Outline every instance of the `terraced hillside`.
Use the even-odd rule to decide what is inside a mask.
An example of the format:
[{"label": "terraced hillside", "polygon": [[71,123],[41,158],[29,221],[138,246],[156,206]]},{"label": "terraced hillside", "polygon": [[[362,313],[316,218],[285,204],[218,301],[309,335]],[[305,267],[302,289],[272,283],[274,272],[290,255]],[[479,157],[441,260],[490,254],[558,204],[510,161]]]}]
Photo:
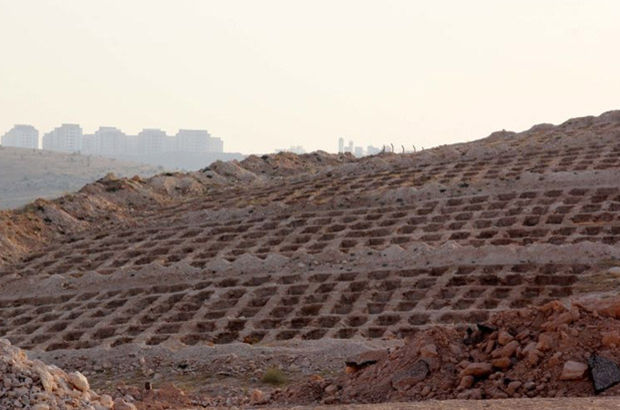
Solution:
[{"label": "terraced hillside", "polygon": [[[20,214],[5,213],[3,221],[12,221],[24,231],[10,238],[0,278],[0,335],[44,358],[66,364],[81,354],[99,361],[101,352],[121,358],[123,349],[138,349],[146,357],[161,355],[162,349],[175,352],[229,345],[244,349],[270,348],[275,356],[294,345],[303,354],[305,346],[344,346],[324,357],[339,358],[369,344],[386,347],[436,324],[461,327],[488,320],[493,314],[562,299],[618,293],[620,281],[613,267],[620,262],[620,112],[610,112],[597,117],[577,118],[558,126],[540,125],[521,133],[500,132],[473,143],[445,146],[412,154],[385,154],[358,160],[324,154],[251,157],[240,163],[220,163],[196,173],[163,175],[147,180],[102,180],[69,197],[31,207]],[[122,374],[123,364],[119,359],[117,371]]]}]

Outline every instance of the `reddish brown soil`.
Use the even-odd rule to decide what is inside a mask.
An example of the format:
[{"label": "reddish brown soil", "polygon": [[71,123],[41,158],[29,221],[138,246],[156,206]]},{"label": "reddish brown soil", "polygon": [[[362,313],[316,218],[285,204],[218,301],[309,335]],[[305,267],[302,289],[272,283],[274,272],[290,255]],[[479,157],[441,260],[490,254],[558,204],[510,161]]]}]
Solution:
[{"label": "reddish brown soil", "polygon": [[[500,313],[495,315],[481,326],[463,329],[435,327],[416,334],[401,348],[374,355],[376,363],[368,364],[368,354],[350,361],[358,364],[366,362],[364,368],[349,367],[349,372],[333,380],[310,380],[274,395],[274,401],[285,403],[378,403],[388,401],[467,399],[487,399],[531,397],[567,397],[591,396],[595,394],[591,378],[587,373],[573,380],[562,380],[562,370],[566,362],[573,361],[586,364],[592,355],[599,355],[618,363],[620,362],[620,309],[613,312],[607,310],[599,311],[576,304],[569,309],[556,301],[540,307]],[[619,385],[600,394],[614,396],[620,393]],[[484,369],[472,376],[467,376],[468,369]],[[614,298],[616,305],[620,299]]]},{"label": "reddish brown soil", "polygon": [[[296,402],[410,400],[432,397],[500,397],[507,378],[525,378],[524,360],[519,355],[501,375],[477,379],[467,388],[457,392],[461,360],[481,360],[478,343],[489,345],[492,331],[472,346],[462,346],[465,327],[490,321],[515,336],[525,327],[535,326],[518,344],[521,351],[543,331],[535,316],[521,317],[515,311],[559,300],[568,306],[576,299],[599,299],[620,290],[620,111],[593,117],[578,118],[557,126],[541,125],[521,133],[498,132],[481,141],[434,148],[413,154],[384,154],[363,159],[327,154],[253,156],[241,162],[217,163],[191,174],[164,174],[145,180],[108,177],[55,201],[38,201],[20,210],[0,213],[0,334],[37,357],[72,370],[83,370],[96,387],[111,392],[115,383],[125,380],[131,389],[151,380],[157,389],[183,375],[187,396],[218,397],[214,403],[247,404],[254,388],[281,401],[283,396],[259,381],[268,367],[280,367],[293,385],[317,372],[330,382],[349,354],[401,346],[405,337],[417,341],[392,352],[389,358],[341,382],[342,390],[316,382],[305,397],[292,395]],[[441,363],[430,392],[402,386],[392,390],[370,378],[374,371],[382,380],[409,360],[395,355],[406,352],[416,358],[415,346],[429,338],[450,362]],[[538,358],[544,373],[530,372],[535,389],[518,388],[512,395],[590,394],[585,381],[573,384],[584,388],[564,391],[565,382],[553,384],[556,368],[546,367],[549,351]],[[588,323],[605,324],[593,316],[583,312],[570,326],[588,334],[575,359],[583,360],[594,348]],[[450,356],[443,350],[448,342],[462,349]],[[354,384],[356,379],[373,383],[364,392]],[[546,371],[552,378],[541,384]]]}]

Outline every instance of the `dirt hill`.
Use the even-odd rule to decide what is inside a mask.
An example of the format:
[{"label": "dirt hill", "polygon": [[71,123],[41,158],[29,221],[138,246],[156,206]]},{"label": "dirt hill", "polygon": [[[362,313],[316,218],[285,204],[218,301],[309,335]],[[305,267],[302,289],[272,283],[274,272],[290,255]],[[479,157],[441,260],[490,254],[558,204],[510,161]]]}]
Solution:
[{"label": "dirt hill", "polygon": [[[85,374],[98,390],[132,397],[139,407],[166,402],[179,406],[267,404],[272,405],[366,402],[401,400],[546,397],[618,394],[613,382],[600,391],[596,377],[598,363],[617,366],[618,317],[587,307],[617,295],[620,285],[620,111],[573,119],[557,126],[541,125],[520,133],[502,131],[475,142],[438,147],[413,154],[384,154],[361,159],[324,153],[253,156],[242,161],[218,162],[198,172],[161,174],[147,179],[106,177],[58,200],[34,202],[21,210],[0,213],[0,333],[35,357]],[[548,340],[558,341],[553,349],[544,350]],[[155,390],[143,389],[147,381]]]},{"label": "dirt hill", "polygon": [[136,175],[147,177],[163,171],[152,166],[138,164],[99,157],[88,156],[0,146],[0,209],[7,209],[22,206],[38,198],[54,198],[73,191],[104,176],[112,171],[118,175],[130,177]]}]

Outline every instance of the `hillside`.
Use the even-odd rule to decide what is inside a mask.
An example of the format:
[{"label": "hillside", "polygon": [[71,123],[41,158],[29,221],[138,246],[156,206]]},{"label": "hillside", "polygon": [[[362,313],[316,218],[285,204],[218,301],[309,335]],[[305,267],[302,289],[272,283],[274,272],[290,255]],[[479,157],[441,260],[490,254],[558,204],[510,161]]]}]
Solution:
[{"label": "hillside", "polygon": [[111,172],[121,176],[130,177],[134,175],[150,176],[163,170],[152,166],[114,160],[106,158],[53,152],[0,146],[0,209],[15,208],[26,204],[37,198],[53,198],[77,190],[86,184],[96,180]]},{"label": "hillside", "polygon": [[[306,405],[446,399],[605,396],[620,395],[620,298],[620,110],[593,117],[575,118],[557,126],[544,124],[519,133],[501,131],[478,141],[434,148],[413,154],[384,154],[360,159],[323,153],[252,156],[241,161],[217,162],[197,172],[161,174],[150,178],[103,178],[59,199],[37,201],[18,211],[0,212],[0,334],[36,358],[88,375],[94,388],[113,394],[128,394],[143,409],[154,402],[181,405]],[[142,389],[146,381],[155,385],[155,391]]]}]

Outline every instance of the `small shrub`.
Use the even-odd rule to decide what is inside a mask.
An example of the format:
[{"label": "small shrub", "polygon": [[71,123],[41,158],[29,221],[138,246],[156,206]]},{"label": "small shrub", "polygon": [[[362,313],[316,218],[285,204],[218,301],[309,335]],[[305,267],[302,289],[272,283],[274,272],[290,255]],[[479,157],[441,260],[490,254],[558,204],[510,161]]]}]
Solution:
[{"label": "small shrub", "polygon": [[285,384],[287,380],[285,375],[280,369],[276,368],[271,368],[266,370],[261,380],[265,383],[275,385],[280,385]]}]

